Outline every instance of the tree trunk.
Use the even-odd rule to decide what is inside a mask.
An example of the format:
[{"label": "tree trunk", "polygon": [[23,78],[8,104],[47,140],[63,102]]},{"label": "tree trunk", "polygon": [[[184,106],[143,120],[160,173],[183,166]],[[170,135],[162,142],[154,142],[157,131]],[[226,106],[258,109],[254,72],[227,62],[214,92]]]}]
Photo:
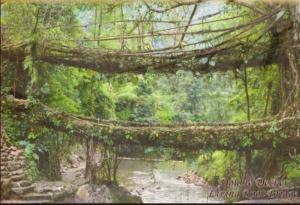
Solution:
[{"label": "tree trunk", "polygon": [[49,180],[53,181],[60,180],[61,180],[60,163],[60,153],[58,150],[59,145],[58,145],[57,141],[57,137],[56,136],[52,138],[49,151],[49,171],[48,176]]},{"label": "tree trunk", "polygon": [[296,113],[299,112],[299,104],[300,100],[299,96],[300,88],[300,76],[299,57],[300,33],[300,22],[299,18],[300,13],[299,4],[297,6],[291,9],[291,13],[290,20],[292,27],[287,32],[283,33],[280,37],[282,42],[279,48],[280,60],[279,64],[278,64],[280,72],[281,100],[281,108],[283,116],[292,115]]},{"label": "tree trunk", "polygon": [[15,96],[13,97],[25,99],[27,98],[26,89],[30,81],[30,75],[27,69],[26,71],[23,66],[23,62],[22,61],[18,61],[15,63],[14,76],[14,80],[12,86],[12,94]]},{"label": "tree trunk", "polygon": [[96,169],[95,152],[94,140],[91,136],[90,138],[88,138],[86,143],[87,147],[86,156],[86,162],[85,177],[90,183],[96,180]]},{"label": "tree trunk", "polygon": [[[250,106],[250,101],[248,87],[248,76],[246,68],[244,70],[244,86],[246,98],[247,110],[247,119],[249,123],[251,119]],[[251,168],[252,154],[251,150],[246,150],[245,153],[245,177],[247,177],[251,175]],[[249,136],[248,136],[249,138],[251,137]]]},{"label": "tree trunk", "polygon": [[[290,12],[291,13],[290,20],[292,27],[284,32],[276,32],[281,29],[276,27],[273,33],[273,37],[278,38],[278,45],[276,45],[277,50],[272,51],[274,52],[278,52],[280,57],[278,65],[279,71],[279,76],[280,84],[277,92],[273,95],[272,104],[272,114],[276,114],[279,113],[284,116],[290,116],[300,112],[299,105],[300,107],[300,75],[299,56],[300,34],[300,3],[296,7],[292,8]],[[265,157],[264,168],[264,176],[267,178],[274,176],[280,168],[278,159],[279,154],[273,151],[267,150],[269,154]]]}]

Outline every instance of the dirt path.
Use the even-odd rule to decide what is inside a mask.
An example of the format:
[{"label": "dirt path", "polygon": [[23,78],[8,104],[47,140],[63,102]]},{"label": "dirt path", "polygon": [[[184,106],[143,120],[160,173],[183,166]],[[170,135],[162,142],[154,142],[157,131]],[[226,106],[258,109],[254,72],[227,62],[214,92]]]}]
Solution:
[{"label": "dirt path", "polygon": [[63,167],[62,170],[62,180],[66,182],[70,183],[74,185],[79,186],[85,183],[86,183],[86,179],[84,179],[85,163],[84,161],[80,161],[82,162],[77,162],[79,163],[75,165],[78,167],[73,168],[69,168]]}]

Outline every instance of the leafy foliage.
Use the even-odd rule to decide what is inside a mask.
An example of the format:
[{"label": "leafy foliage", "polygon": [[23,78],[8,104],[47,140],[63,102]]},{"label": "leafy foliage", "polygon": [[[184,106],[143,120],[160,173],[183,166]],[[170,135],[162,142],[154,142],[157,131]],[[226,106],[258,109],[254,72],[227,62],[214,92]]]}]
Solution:
[{"label": "leafy foliage", "polygon": [[[44,63],[35,60],[35,56],[47,48],[36,48],[37,43],[55,42],[63,46],[94,48],[100,48],[106,50],[117,49],[121,51],[129,50],[136,51],[174,46],[177,36],[173,39],[161,36],[154,36],[150,38],[132,38],[126,39],[118,38],[114,41],[98,40],[94,39],[113,34],[121,36],[126,35],[136,35],[142,32],[172,28],[167,24],[157,24],[146,20],[163,20],[163,15],[145,12],[148,7],[139,3],[133,6],[119,4],[115,5],[107,4],[100,4],[80,5],[71,3],[67,4],[6,3],[1,6],[1,26],[7,27],[3,32],[8,43],[15,45],[22,42],[26,42],[25,49],[30,51],[30,55],[24,57],[21,67],[30,77],[30,81],[26,83],[27,97],[34,102],[44,103],[54,108],[62,109],[66,112],[103,119],[113,119],[135,121],[147,121],[163,123],[212,122],[240,122],[273,115],[279,88],[279,68],[275,65],[266,66],[261,69],[247,68],[247,81],[249,100],[249,105],[246,99],[245,86],[246,73],[241,69],[220,73],[213,72],[206,75],[180,70],[173,74],[157,74],[150,71],[143,75],[124,74],[120,75],[102,75],[93,71]],[[27,172],[34,180],[40,175],[38,164],[43,153],[50,154],[53,160],[59,160],[59,154],[65,154],[62,148],[69,148],[73,137],[72,134],[73,128],[71,124],[66,126],[70,132],[66,135],[61,133],[55,133],[50,129],[38,127],[30,127],[30,123],[38,118],[33,112],[28,116],[19,116],[5,109],[1,114],[1,118],[5,123],[5,129],[13,144],[25,147],[25,156],[28,162]],[[237,177],[238,153],[217,151],[207,158],[207,154],[202,154],[196,159],[198,154],[190,155],[170,149],[149,147],[145,149],[145,154],[169,159],[174,158],[187,158],[209,182],[214,183],[225,177]],[[245,23],[256,18],[247,10],[230,4],[222,7],[221,18],[230,18],[236,15],[246,15],[241,18],[233,18],[231,22],[221,21],[216,21],[209,24],[199,24],[189,28],[189,32],[224,28]],[[11,94],[22,81],[21,76],[16,76],[17,64],[4,60],[1,64],[1,74],[5,71],[5,77],[1,82],[1,96]],[[242,46],[238,55],[233,57],[247,63],[251,55],[244,52],[256,40],[268,25],[263,23],[249,30],[254,34],[244,38],[240,42]],[[201,36],[201,40],[214,39],[209,43],[190,46],[194,49],[218,44],[220,40],[228,41],[239,32],[234,30],[231,35],[218,38],[216,34],[207,33]],[[299,179],[299,157],[284,164],[288,179],[294,181]],[[185,19],[186,13],[176,9],[175,15],[167,15],[164,20],[174,21],[180,19]],[[274,134],[274,149],[281,144],[277,134],[278,129],[275,121],[269,132]],[[241,147],[248,147],[253,143],[249,136],[240,136],[242,140]],[[196,61],[203,61],[209,65],[217,64],[214,57],[210,58],[192,59]],[[110,143],[109,137],[90,129],[90,132]],[[140,22],[123,22],[123,20],[138,18],[145,20]],[[266,35],[258,40],[264,43],[270,42],[270,37]],[[61,119],[57,119],[52,122],[54,126],[61,125]],[[279,12],[276,16],[276,21],[286,13]],[[188,38],[185,43],[192,43],[194,38]],[[132,135],[128,133],[124,138],[133,139]],[[151,137],[156,138],[158,133],[153,132]],[[224,138],[221,143],[225,144],[229,142]],[[250,116],[246,116],[248,107],[250,111]],[[155,8],[163,5],[154,3]],[[90,39],[90,41],[82,41],[77,39]],[[56,147],[62,147],[56,153]],[[184,10],[188,10],[188,6],[184,6]],[[111,23],[103,24],[104,20]],[[218,19],[213,16],[212,21]]]}]

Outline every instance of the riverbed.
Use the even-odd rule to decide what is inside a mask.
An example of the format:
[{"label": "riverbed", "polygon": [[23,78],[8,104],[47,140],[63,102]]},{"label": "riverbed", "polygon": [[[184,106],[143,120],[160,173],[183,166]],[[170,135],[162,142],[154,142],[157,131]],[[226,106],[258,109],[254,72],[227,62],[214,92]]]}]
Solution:
[{"label": "riverbed", "polygon": [[118,180],[121,186],[126,188],[132,193],[141,197],[144,203],[215,203],[222,203],[223,199],[212,198],[208,198],[210,189],[209,187],[197,186],[193,184],[187,184],[181,180],[177,180],[176,177],[189,170],[189,169],[185,163],[180,161],[159,161],[136,159],[122,159],[118,170]]}]

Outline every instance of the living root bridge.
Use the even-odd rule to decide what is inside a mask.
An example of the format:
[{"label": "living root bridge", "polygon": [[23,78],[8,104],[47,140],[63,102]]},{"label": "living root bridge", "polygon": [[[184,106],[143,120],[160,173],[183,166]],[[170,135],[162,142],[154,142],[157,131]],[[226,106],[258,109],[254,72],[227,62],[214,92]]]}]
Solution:
[{"label": "living root bridge", "polygon": [[[241,52],[234,49],[235,46],[227,48],[209,48],[200,50],[191,54],[185,53],[180,57],[169,55],[158,55],[138,54],[127,52],[122,52],[118,51],[110,52],[97,49],[81,48],[75,48],[63,46],[51,45],[41,45],[35,44],[35,49],[40,51],[33,54],[32,49],[28,49],[29,45],[30,44],[22,43],[18,45],[5,45],[1,46],[1,56],[13,62],[23,61],[26,56],[31,56],[34,60],[56,65],[61,65],[93,70],[97,72],[110,74],[115,73],[125,73],[129,72],[134,73],[145,73],[149,70],[168,73],[175,73],[179,70],[189,70],[193,72],[206,73],[217,71],[223,71],[234,70],[238,68],[259,67],[274,64],[275,63],[276,57],[269,59],[266,52],[261,45],[255,50],[259,53],[253,52],[257,54],[248,60],[247,63],[240,59],[233,58]],[[214,59],[212,64],[207,60],[212,55],[216,57],[217,53],[219,58]],[[207,62],[201,60],[203,57]]]},{"label": "living root bridge", "polygon": [[[205,123],[181,124],[166,124],[144,123],[106,120],[101,120],[78,116],[52,109],[46,106],[39,105],[39,118],[37,124],[76,136],[79,141],[85,138],[92,137],[100,143],[112,146],[127,144],[134,144],[146,146],[168,147],[183,150],[199,150],[203,149],[218,150],[232,150],[261,149],[279,147],[295,147],[300,149],[299,141],[300,139],[300,115],[285,117],[281,117],[268,118],[256,121],[244,123],[213,124]],[[31,104],[27,101],[13,99],[13,102],[7,103],[20,110],[29,110],[24,108]],[[58,121],[61,123],[53,123]]]}]

